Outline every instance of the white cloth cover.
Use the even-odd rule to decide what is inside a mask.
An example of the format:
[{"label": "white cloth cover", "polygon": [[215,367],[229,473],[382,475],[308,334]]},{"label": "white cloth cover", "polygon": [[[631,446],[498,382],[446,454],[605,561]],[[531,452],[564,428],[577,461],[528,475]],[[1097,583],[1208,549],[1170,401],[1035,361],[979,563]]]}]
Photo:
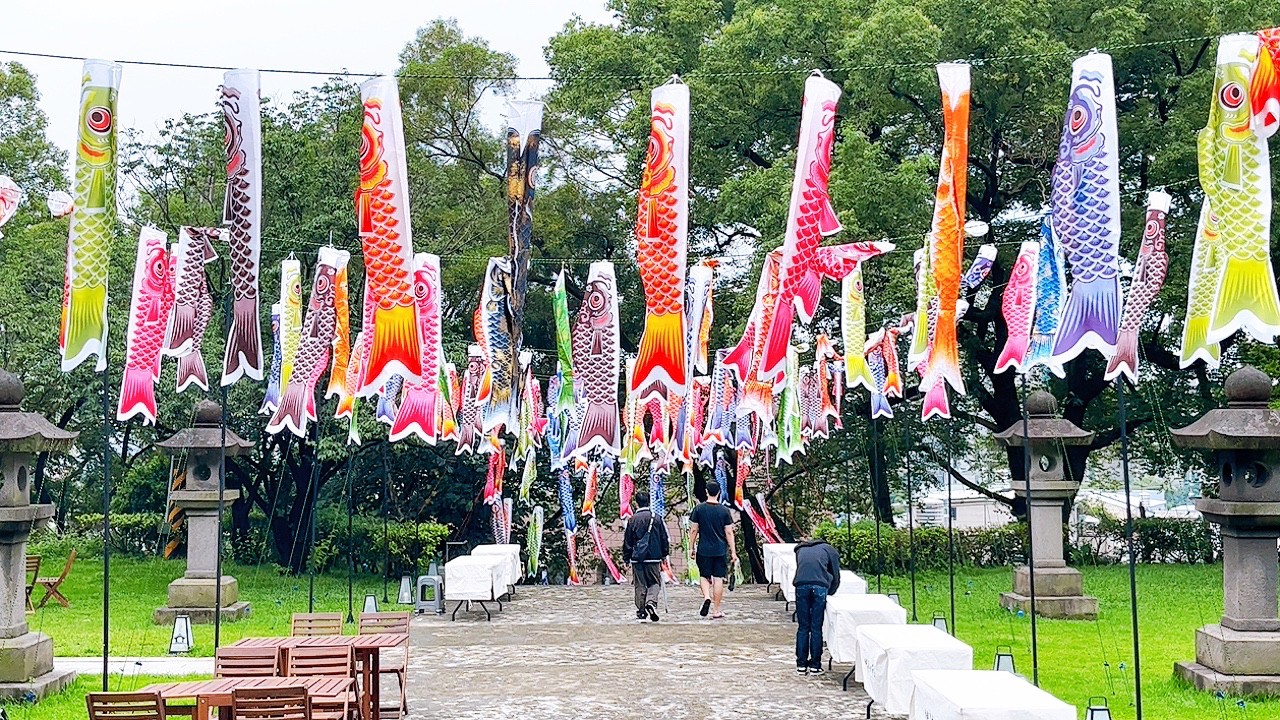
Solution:
[{"label": "white cloth cover", "polygon": [[824,638],[833,661],[842,664],[854,664],[857,668],[857,628],[861,625],[906,624],[906,610],[884,594],[838,595],[828,597],[824,620]]},{"label": "white cloth cover", "polygon": [[505,577],[507,562],[505,558],[499,555],[470,555],[450,560],[445,566],[445,599],[454,601],[467,600],[495,600],[506,590],[501,581]]},{"label": "white cloth cover", "polygon": [[914,692],[909,716],[912,720],[1075,720],[1077,716],[1076,708],[1037,688],[1025,680],[1007,672],[966,670],[934,670],[913,671]]},{"label": "white cloth cover", "polygon": [[508,562],[502,567],[503,573],[500,587],[513,586],[521,576],[522,568],[520,557],[520,544],[486,544],[477,546],[472,552],[473,555],[487,555],[504,557]]},{"label": "white cloth cover", "polygon": [[785,600],[789,602],[795,602],[795,587],[793,583],[796,567],[796,558],[793,552],[779,555],[775,560],[775,566],[776,580],[779,584]]},{"label": "white cloth cover", "polygon": [[795,543],[767,543],[763,545],[763,557],[766,574],[766,578],[769,582],[774,583],[779,581],[776,575],[776,569],[775,562],[779,557],[788,556],[794,558]]},{"label": "white cloth cover", "polygon": [[905,714],[909,712],[913,687],[912,670],[939,669],[972,670],[973,666],[973,650],[969,645],[930,625],[872,625],[862,624],[856,630],[858,648],[858,674],[868,694],[889,714]]},{"label": "white cloth cover", "polygon": [[868,589],[868,582],[850,570],[841,570],[841,583],[836,595],[855,595],[866,594]]}]

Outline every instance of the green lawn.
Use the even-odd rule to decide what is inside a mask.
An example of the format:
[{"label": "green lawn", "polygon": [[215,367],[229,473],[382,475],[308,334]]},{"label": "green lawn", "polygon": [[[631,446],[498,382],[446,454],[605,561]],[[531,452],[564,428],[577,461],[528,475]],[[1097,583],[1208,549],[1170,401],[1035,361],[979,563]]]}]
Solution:
[{"label": "green lawn", "polygon": [[[10,720],[85,720],[87,714],[85,700],[87,693],[101,691],[101,675],[86,675],[78,677],[64,692],[46,698],[37,704],[14,704],[5,706]],[[115,691],[132,691],[153,683],[205,679],[199,676],[186,677],[131,675],[126,677],[113,675],[110,681],[110,690]]]},{"label": "green lawn", "polygon": [[[153,609],[166,605],[166,585],[184,572],[185,562],[113,557],[111,573],[111,655],[116,656],[159,656],[167,654],[171,627],[152,624]],[[102,567],[100,558],[86,558],[77,562],[62,589],[72,606],[64,609],[52,601],[27,620],[31,628],[53,637],[57,656],[92,656],[101,654],[102,626]],[[245,636],[288,635],[291,613],[308,611],[308,577],[282,576],[274,566],[240,567],[228,564],[223,571],[238,578],[241,599],[250,602],[253,611],[247,620],[222,624],[222,643],[233,642]],[[317,576],[315,610],[319,612],[347,612],[346,574]],[[366,592],[375,593],[381,605],[382,581],[371,576],[357,576],[354,598],[355,610],[358,615]],[[193,656],[213,655],[213,625],[195,625]],[[48,567],[62,567],[63,558],[43,558]],[[391,583],[388,596],[394,604],[398,583]]]},{"label": "green lawn", "polygon": [[[1221,701],[1172,679],[1173,662],[1194,658],[1194,630],[1218,619],[1222,611],[1221,566],[1141,566],[1138,570],[1142,642],[1144,716],[1150,720],[1176,720],[1225,717],[1246,719],[1280,716],[1280,701],[1249,700],[1243,712],[1231,698]],[[1107,696],[1116,720],[1135,717],[1132,701],[1132,657],[1126,568],[1120,567],[1084,568],[1086,592],[1101,599],[1100,619],[1095,622],[1040,620],[1038,624],[1040,679],[1042,687],[1083,710],[1091,695]],[[112,563],[112,655],[156,656],[166,654],[170,629],[151,624],[152,609],[164,604],[166,584],[182,572],[182,563],[122,558]],[[998,595],[1012,586],[1010,569],[966,570],[957,580],[957,635],[975,648],[975,666],[990,669],[996,645],[1011,645],[1020,673],[1031,675],[1030,622],[1000,609]],[[101,651],[101,563],[91,559],[78,563],[65,587],[73,608],[45,607],[30,620],[32,627],[53,636],[58,656],[93,656]],[[241,595],[254,605],[250,620],[223,625],[225,643],[245,635],[287,635],[290,613],[307,610],[307,579],[283,576],[265,567],[228,567],[241,583]],[[83,694],[100,686],[100,678],[81,678],[69,692],[43,702],[37,710],[27,706],[11,708],[10,717],[67,720],[83,718]],[[920,573],[918,580],[918,620],[928,622],[935,612],[947,612],[948,586],[946,574]],[[317,577],[317,611],[346,611],[345,574]],[[382,581],[368,576],[358,577],[355,598],[357,613],[365,591],[381,595]],[[196,626],[196,655],[212,654],[212,627]],[[884,579],[884,589],[900,591],[904,605],[910,608],[909,580],[904,577]],[[113,678],[111,685],[130,690],[155,679]]]},{"label": "green lawn", "polygon": [[[1193,718],[1219,718],[1224,708],[1228,718],[1271,718],[1280,716],[1280,700],[1248,700],[1243,712],[1232,697],[1221,701],[1211,693],[1202,693],[1173,678],[1173,662],[1194,659],[1194,632],[1199,626],[1218,621],[1222,611],[1222,566],[1155,566],[1138,566],[1138,578],[1144,717],[1148,720],[1189,720]],[[1099,621],[1072,621],[1037,619],[1040,687],[1083,710],[1091,695],[1107,696],[1114,719],[1134,718],[1132,645],[1127,567],[1084,568],[1086,593],[1100,598]],[[974,647],[976,668],[991,669],[997,644],[1013,646],[1018,672],[1031,678],[1030,618],[1017,617],[998,606],[999,594],[1012,588],[1012,572],[1006,569],[966,570],[957,580],[957,636]],[[948,612],[948,575],[928,572],[917,577],[919,621],[928,623],[935,612]],[[909,579],[894,578],[883,583],[901,592],[902,602],[910,609]],[[867,578],[874,593],[875,577]]]}]

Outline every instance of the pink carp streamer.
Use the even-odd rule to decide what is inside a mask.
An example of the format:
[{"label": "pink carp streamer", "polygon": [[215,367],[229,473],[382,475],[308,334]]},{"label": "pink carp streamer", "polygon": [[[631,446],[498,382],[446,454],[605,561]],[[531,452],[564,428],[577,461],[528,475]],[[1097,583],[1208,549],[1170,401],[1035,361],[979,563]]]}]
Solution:
[{"label": "pink carp streamer", "polygon": [[588,530],[590,534],[598,556],[604,565],[606,570],[615,583],[622,583],[624,578],[613,559],[606,545],[601,528],[594,517],[588,517]]}]

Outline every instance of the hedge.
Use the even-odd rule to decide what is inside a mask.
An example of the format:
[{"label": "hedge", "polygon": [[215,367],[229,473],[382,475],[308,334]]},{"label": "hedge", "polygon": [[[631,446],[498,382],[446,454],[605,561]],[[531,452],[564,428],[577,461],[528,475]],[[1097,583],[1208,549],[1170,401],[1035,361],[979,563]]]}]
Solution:
[{"label": "hedge", "polygon": [[[389,522],[385,536],[382,518],[358,515],[353,518],[353,536],[357,568],[366,571],[381,570],[389,544],[392,575],[417,566],[423,567],[438,555],[449,532],[448,526],[433,522]],[[161,513],[111,513],[111,547],[113,553],[142,557],[160,555],[168,538]],[[83,556],[102,555],[102,514],[88,513],[75,516],[63,531],[39,530],[32,538],[32,551],[52,555],[65,555],[73,547]],[[318,570],[347,567],[347,517],[345,513],[324,509],[317,518],[317,542],[314,557]],[[243,564],[259,564],[273,561],[274,549],[269,539],[265,518],[255,515],[251,520],[251,540],[247,543],[235,543],[229,534],[225,549],[229,557]],[[229,532],[230,516],[225,521]]]},{"label": "hedge", "polygon": [[[1145,518],[1134,521],[1138,561],[1144,563],[1213,563],[1221,557],[1221,543],[1216,529],[1203,520],[1160,518]],[[998,527],[954,531],[955,565],[962,567],[985,567],[1006,566],[1024,563],[1027,553],[1025,524],[1014,523]],[[1073,565],[1111,564],[1125,561],[1125,521],[1108,518],[1087,529],[1079,543],[1064,548]],[[842,564],[857,570],[876,571],[877,559],[874,524],[862,522],[847,528],[826,522],[815,532],[838,549]],[[916,570],[946,570],[948,565],[947,529],[938,527],[917,527],[914,533]],[[907,572],[910,566],[911,544],[909,530],[882,525],[879,558],[881,572],[891,574]]]}]

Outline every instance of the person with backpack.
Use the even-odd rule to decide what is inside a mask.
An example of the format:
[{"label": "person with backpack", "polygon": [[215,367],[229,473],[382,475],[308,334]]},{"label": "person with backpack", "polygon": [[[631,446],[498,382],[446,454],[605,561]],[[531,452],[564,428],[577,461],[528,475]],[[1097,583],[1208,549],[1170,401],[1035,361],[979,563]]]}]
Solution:
[{"label": "person with backpack", "polygon": [[649,507],[650,500],[647,494],[639,493],[636,499],[638,509],[627,522],[623,546],[623,560],[632,566],[637,620],[656,622],[660,619],[656,611],[657,603],[660,595],[662,579],[661,566],[670,549],[668,533],[663,520],[655,515]]},{"label": "person with backpack", "polygon": [[817,675],[823,672],[822,664],[823,640],[822,632],[827,596],[837,593],[841,577],[839,556],[835,548],[822,539],[816,538],[795,545],[796,567],[793,583],[795,588],[797,631],[796,644],[796,673]]}]

